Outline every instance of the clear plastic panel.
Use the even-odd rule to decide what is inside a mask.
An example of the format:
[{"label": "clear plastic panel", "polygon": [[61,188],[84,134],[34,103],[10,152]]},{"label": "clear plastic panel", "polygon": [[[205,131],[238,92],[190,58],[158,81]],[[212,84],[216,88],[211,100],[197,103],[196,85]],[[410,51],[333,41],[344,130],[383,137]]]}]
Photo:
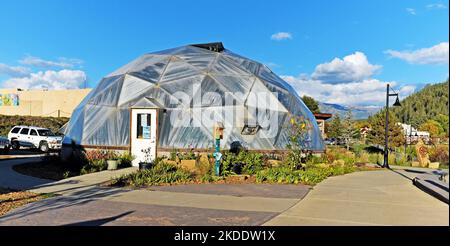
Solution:
[{"label": "clear plastic panel", "polygon": [[115,83],[107,87],[107,88],[96,94],[90,99],[88,103],[94,105],[116,106],[117,106],[121,92],[122,92],[123,77],[121,77],[121,78],[115,81]]},{"label": "clear plastic panel", "polygon": [[121,93],[120,92],[120,97],[118,101],[118,106],[122,105],[127,102],[136,98],[140,97],[143,92],[155,86],[154,84],[136,77],[129,75],[125,75]]},{"label": "clear plastic panel", "polygon": [[210,73],[219,75],[232,76],[252,76],[253,74],[241,68],[238,64],[234,63],[231,59],[227,59],[224,55],[219,55],[217,59],[215,61],[211,66],[211,68]]},{"label": "clear plastic panel", "polygon": [[[170,56],[164,55],[160,55],[148,54],[139,58],[120,68],[107,76],[108,77],[122,75],[128,73],[145,70],[146,69],[151,70],[148,72],[152,72],[152,67],[155,71],[160,71],[161,67],[164,67],[164,64],[168,64],[167,63],[170,58]],[[151,78],[155,77],[152,74]]]},{"label": "clear plastic panel", "polygon": [[194,76],[200,74],[200,72],[194,69],[193,70],[191,65],[190,65],[185,61],[181,59],[176,57],[172,57],[161,79],[161,83],[163,83],[166,81],[172,81]]}]

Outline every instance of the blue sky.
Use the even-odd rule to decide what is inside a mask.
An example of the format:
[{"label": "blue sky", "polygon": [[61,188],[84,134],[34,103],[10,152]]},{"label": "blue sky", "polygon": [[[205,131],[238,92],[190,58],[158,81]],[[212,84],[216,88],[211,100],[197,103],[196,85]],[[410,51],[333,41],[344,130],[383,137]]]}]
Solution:
[{"label": "blue sky", "polygon": [[[307,94],[326,102],[366,106],[382,104],[382,98],[372,93],[380,91],[386,82],[390,82],[406,96],[423,84],[440,82],[448,78],[449,4],[447,0],[389,0],[251,1],[140,1],[136,0],[120,1],[49,0],[33,1],[16,1],[0,2],[0,87],[20,86],[25,87],[73,88],[82,86],[94,87],[101,78],[116,69],[143,54],[187,44],[220,41],[230,50],[266,64],[276,73],[294,85],[300,94]],[[366,100],[357,100],[362,95],[370,98]]]}]

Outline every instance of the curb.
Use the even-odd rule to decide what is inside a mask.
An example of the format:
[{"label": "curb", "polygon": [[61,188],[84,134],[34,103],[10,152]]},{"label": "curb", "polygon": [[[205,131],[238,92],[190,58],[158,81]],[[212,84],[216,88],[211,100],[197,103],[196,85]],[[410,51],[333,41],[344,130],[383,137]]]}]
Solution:
[{"label": "curb", "polygon": [[[449,195],[448,190],[445,190],[438,187],[430,184],[423,180],[417,177],[412,180],[414,185],[423,191],[445,203],[449,204]],[[446,192],[446,196],[445,194],[442,194]]]}]

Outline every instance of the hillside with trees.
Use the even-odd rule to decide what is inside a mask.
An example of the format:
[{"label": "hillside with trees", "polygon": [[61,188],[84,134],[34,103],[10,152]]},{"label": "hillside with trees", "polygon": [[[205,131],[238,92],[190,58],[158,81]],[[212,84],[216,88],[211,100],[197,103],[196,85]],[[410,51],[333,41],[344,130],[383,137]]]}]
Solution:
[{"label": "hillside with trees", "polygon": [[397,119],[402,122],[413,125],[415,127],[430,132],[432,136],[441,137],[448,136],[449,108],[449,81],[447,80],[446,82],[437,84],[428,85],[418,92],[411,95],[401,101],[402,106],[391,108],[391,109]]},{"label": "hillside with trees", "polygon": [[62,117],[58,118],[54,117],[49,117],[27,116],[14,116],[0,115],[0,136],[4,136],[6,137],[13,126],[18,125],[37,126],[51,129],[55,133],[66,123],[69,121],[69,118]]}]

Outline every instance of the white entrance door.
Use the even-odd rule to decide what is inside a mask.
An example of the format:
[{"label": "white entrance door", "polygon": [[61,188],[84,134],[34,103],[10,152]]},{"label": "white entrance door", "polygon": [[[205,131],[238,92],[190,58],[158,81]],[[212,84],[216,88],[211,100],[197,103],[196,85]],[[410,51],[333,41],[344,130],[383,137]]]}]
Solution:
[{"label": "white entrance door", "polygon": [[133,161],[133,166],[139,166],[139,162],[152,162],[156,158],[157,136],[157,109],[131,109],[131,135],[130,133],[131,141],[131,153],[135,158]]}]

